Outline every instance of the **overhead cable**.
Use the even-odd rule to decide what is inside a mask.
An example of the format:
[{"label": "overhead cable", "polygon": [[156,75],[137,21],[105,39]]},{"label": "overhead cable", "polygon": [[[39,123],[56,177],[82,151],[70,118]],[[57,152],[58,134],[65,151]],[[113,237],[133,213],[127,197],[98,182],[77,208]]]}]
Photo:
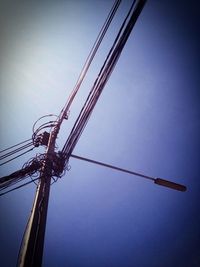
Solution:
[{"label": "overhead cable", "polygon": [[107,31],[110,25],[119,6],[121,2],[121,0],[116,0],[113,5],[102,27],[88,56],[83,67],[76,83],[64,107],[61,112],[57,121],[58,122],[55,135],[57,135],[60,128],[60,126],[64,119],[67,119],[70,107],[77,93],[78,92],[83,81],[94,58],[98,50]]},{"label": "overhead cable", "polygon": [[1,166],[15,159],[16,159],[21,156],[33,150],[35,147],[32,148],[22,153],[17,156],[10,159],[0,164],[0,166]]},{"label": "overhead cable", "polygon": [[0,192],[0,196],[2,196],[8,193],[16,190],[23,187],[36,181],[40,179],[39,177],[34,179],[33,179],[30,181],[16,187],[5,192],[1,193]]},{"label": "overhead cable", "polygon": [[7,157],[12,156],[12,155],[17,153],[31,146],[33,146],[33,142],[31,142],[27,144],[18,148],[7,153],[1,156],[0,155],[0,160],[1,160]]},{"label": "overhead cable", "polygon": [[[84,129],[97,102],[99,97],[103,90],[105,85],[109,78],[117,62],[126,42],[139,15],[146,1],[137,1],[139,2],[134,1],[122,25],[118,34],[108,55],[96,79],[88,97],[78,117],[62,150],[62,151],[65,156],[67,162]],[[127,23],[128,17],[129,19]]]},{"label": "overhead cable", "polygon": [[2,153],[13,148],[25,143],[26,143],[31,140],[33,139],[28,139],[24,141],[10,147],[2,150],[1,149],[0,153]]},{"label": "overhead cable", "polygon": [[23,168],[10,174],[11,175],[4,176],[0,178],[0,190],[3,189],[7,188],[7,187],[12,185],[17,182],[18,182],[22,179],[27,178],[25,177],[31,176],[34,174],[41,168],[42,164],[42,160],[38,160],[37,157],[30,160],[25,164],[24,164]]}]

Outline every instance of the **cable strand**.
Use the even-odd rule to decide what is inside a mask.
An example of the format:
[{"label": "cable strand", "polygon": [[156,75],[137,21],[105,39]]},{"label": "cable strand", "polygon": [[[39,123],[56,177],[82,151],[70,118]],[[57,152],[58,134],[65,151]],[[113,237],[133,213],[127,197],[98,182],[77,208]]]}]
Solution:
[{"label": "cable strand", "polygon": [[0,164],[0,166],[1,166],[15,159],[16,159],[21,156],[33,150],[35,147],[32,148],[22,153],[15,157],[11,158],[11,159],[4,162]]},{"label": "cable strand", "polygon": [[0,153],[2,153],[15,147],[27,142],[33,139],[28,139],[24,141],[12,146],[7,148],[0,151]]}]

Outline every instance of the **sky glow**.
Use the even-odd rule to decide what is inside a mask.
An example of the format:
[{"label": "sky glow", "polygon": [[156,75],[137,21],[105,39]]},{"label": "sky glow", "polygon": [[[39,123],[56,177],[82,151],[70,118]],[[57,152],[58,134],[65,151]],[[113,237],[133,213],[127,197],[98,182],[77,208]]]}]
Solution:
[{"label": "sky glow", "polygon": [[[195,2],[175,1],[172,6],[168,1],[153,1],[149,0],[137,22],[114,71],[73,153],[152,176],[165,178],[188,186],[188,191],[184,193],[157,186],[148,181],[70,158],[71,170],[61,179],[51,187],[43,266],[76,267],[161,267],[196,267],[200,265],[200,236],[199,189],[200,109],[199,77],[198,26],[199,12]],[[2,42],[1,49],[0,99],[1,149],[5,148],[31,137],[33,123],[40,117],[50,113],[59,114],[74,86],[86,58],[113,3],[112,1],[80,1],[21,1],[17,2],[3,1],[0,5],[1,14],[0,33]],[[30,212],[36,186],[32,185],[1,197],[0,206],[1,265],[5,267],[15,266],[19,247],[25,226]],[[71,109],[69,120],[63,124],[57,143],[61,149],[96,77],[131,2],[123,1],[109,32]],[[1,167],[1,176],[21,168],[27,160],[41,150],[35,152]]]}]

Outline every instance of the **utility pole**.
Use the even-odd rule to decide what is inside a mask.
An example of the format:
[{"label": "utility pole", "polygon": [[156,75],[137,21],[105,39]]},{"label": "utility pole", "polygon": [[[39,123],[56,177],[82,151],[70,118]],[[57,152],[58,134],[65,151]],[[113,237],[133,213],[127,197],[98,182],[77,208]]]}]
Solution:
[{"label": "utility pole", "polygon": [[[51,182],[51,179],[53,175],[53,171],[56,171],[57,173],[62,172],[65,163],[60,159],[55,152],[55,142],[61,125],[64,119],[67,119],[70,106],[75,96],[78,91],[90,65],[95,55],[112,20],[120,4],[121,0],[116,0],[107,18],[105,23],[102,28],[88,57],[77,82],[73,90],[71,95],[68,100],[59,117],[56,125],[52,130],[50,134],[42,169],[40,173],[40,177],[38,186],[36,192],[34,201],[30,217],[28,221],[22,242],[19,254],[18,261],[18,267],[39,267],[42,265],[42,261],[44,242],[47,214],[48,205]],[[66,153],[67,158],[69,158],[70,154]],[[58,161],[59,166],[56,165]]]},{"label": "utility pole", "polygon": [[[65,165],[68,161],[70,156],[82,160],[109,168],[141,177],[152,181],[156,184],[180,191],[186,191],[186,187],[164,179],[151,177],[146,175],[127,170],[101,162],[96,161],[71,154],[83,130],[106,83],[110,76],[135,23],[145,4],[146,0],[142,0],[134,1],[130,9],[107,57],[102,67],[90,93],[64,146],[61,152],[55,153],[55,143],[61,125],[64,119],[67,119],[69,108],[76,94],[77,93],[89,67],[103,38],[114,15],[119,5],[120,0],[116,0],[104,27],[102,29],[88,58],[76,85],[69,99],[55,123],[50,125],[51,129],[50,134],[43,134],[44,138],[42,142],[43,145],[47,146],[45,155],[41,160],[41,164],[36,161],[35,165],[29,166],[22,171],[13,173],[11,176],[5,177],[0,181],[0,185],[19,176],[19,174],[23,176],[24,175],[31,170],[40,170],[39,182],[37,187],[34,201],[30,216],[26,227],[19,254],[18,261],[18,267],[42,267],[42,261],[44,242],[48,205],[51,182],[53,176],[61,177]],[[43,128],[48,127],[45,123]],[[47,136],[47,143],[45,140]],[[129,18],[128,22],[125,21]]]},{"label": "utility pole", "polygon": [[[65,165],[68,161],[70,156],[93,163],[135,175],[151,180],[156,184],[169,187],[176,190],[185,191],[187,187],[159,178],[155,178],[113,166],[100,162],[72,155],[73,150],[81,134],[84,129],[104,87],[112,72],[127,40],[145,4],[146,0],[137,0],[139,1],[134,1],[122,25],[110,51],[104,63],[84,105],[65,144],[61,152],[55,153],[55,143],[61,124],[67,117],[67,113],[72,102],[76,94],[94,56],[100,44],[100,41],[97,42],[84,69],[79,81],[75,87],[73,92],[66,105],[62,111],[51,131],[49,138],[45,156],[42,160],[42,165],[40,173],[39,182],[36,192],[34,201],[30,217],[28,221],[24,236],[22,242],[18,259],[18,267],[39,267],[42,265],[42,261],[46,223],[49,197],[51,182],[51,178],[54,176],[60,177]],[[116,8],[120,1],[116,0]],[[104,31],[102,31],[102,36],[104,36]]]},{"label": "utility pole", "polygon": [[[54,171],[59,172],[59,168],[57,168],[56,163],[58,158],[55,152],[55,142],[62,122],[66,116],[72,101],[81,84],[83,78],[87,70],[87,66],[83,72],[83,76],[80,80],[65,107],[61,112],[61,115],[58,120],[56,126],[52,128],[49,139],[45,156],[40,174],[39,184],[37,188],[34,202],[30,217],[24,234],[18,260],[18,267],[40,267],[42,264],[42,260],[44,241],[48,205],[51,181]],[[103,89],[113,70],[115,65],[132,30],[145,4],[146,0],[133,1],[133,2],[109,53],[88,97],[70,134],[69,137],[62,150],[62,154],[66,163],[69,159],[76,144],[80,136]],[[101,35],[104,36],[107,25],[101,33],[99,39],[96,44],[89,58],[87,65],[89,66],[101,42]],[[116,6],[110,14],[111,18],[115,11],[120,1],[116,1],[115,6]],[[110,23],[110,18],[105,25]],[[62,170],[62,160],[61,162],[61,172]]]},{"label": "utility pole", "polygon": [[49,197],[50,189],[52,174],[52,166],[54,158],[55,152],[55,142],[57,134],[57,128],[55,127],[52,131],[50,135],[45,157],[40,175],[39,183],[37,188],[33,205],[31,212],[25,231],[20,250],[18,260],[18,267],[39,267],[42,265],[42,261],[44,242],[47,213]]}]

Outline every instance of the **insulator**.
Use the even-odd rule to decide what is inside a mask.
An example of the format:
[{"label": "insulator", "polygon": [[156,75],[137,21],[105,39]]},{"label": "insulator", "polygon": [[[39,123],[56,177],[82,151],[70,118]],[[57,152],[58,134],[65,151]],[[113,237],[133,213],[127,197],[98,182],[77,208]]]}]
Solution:
[{"label": "insulator", "polygon": [[34,141],[34,146],[37,147],[41,145],[47,146],[49,141],[50,134],[49,133],[45,131],[44,133],[40,134],[37,136],[36,137]]}]

